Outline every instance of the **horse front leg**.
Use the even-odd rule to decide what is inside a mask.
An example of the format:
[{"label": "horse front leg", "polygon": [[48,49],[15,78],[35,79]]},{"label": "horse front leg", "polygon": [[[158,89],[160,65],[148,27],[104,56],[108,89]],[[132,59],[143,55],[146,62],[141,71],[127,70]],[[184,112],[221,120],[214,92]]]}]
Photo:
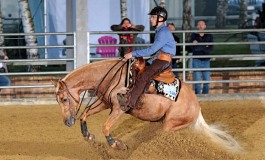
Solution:
[{"label": "horse front leg", "polygon": [[125,149],[129,148],[120,140],[115,139],[117,140],[115,140],[110,133],[110,129],[117,121],[122,114],[124,114],[124,112],[120,109],[116,109],[114,110],[113,110],[111,114],[109,116],[103,127],[103,133],[105,136],[108,143],[112,148],[119,149]]},{"label": "horse front leg", "polygon": [[[80,119],[81,132],[83,136],[86,141],[95,141],[95,135],[91,134],[88,130],[87,127],[86,118],[91,115],[95,114],[99,112],[109,108],[109,107],[100,101],[99,103],[94,104],[91,108],[93,108],[87,112],[84,112],[81,118]],[[96,107],[94,109],[93,106],[98,106]]]},{"label": "horse front leg", "polygon": [[87,125],[86,121],[84,121],[80,119],[81,131],[81,132],[83,136],[86,141],[95,141],[95,135],[92,134],[88,131],[87,127]]}]

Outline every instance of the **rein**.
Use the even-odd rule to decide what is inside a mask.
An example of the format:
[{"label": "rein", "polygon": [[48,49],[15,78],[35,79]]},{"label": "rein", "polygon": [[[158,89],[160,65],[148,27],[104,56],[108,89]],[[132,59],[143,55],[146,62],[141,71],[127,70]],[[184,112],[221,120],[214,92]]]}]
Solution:
[{"label": "rein", "polygon": [[[119,71],[122,71],[122,69],[127,62],[126,60],[117,70],[114,75],[111,79],[107,86],[106,86],[104,90],[96,100],[92,103],[91,104],[92,98],[93,97],[95,97],[98,93],[98,91],[102,84],[106,78],[114,68],[115,66],[119,64],[122,60],[119,61],[111,67],[111,68],[105,75],[100,82],[98,86],[94,92],[86,106],[83,111],[78,118],[79,119],[85,114],[83,113],[87,113],[90,109],[91,111],[91,108],[98,100],[102,99],[105,94],[109,88],[114,79],[116,75]],[[76,113],[77,116],[79,111],[80,111],[81,105],[83,101],[84,97],[85,94],[84,94],[81,100],[81,102],[78,107],[78,109]],[[107,101],[111,106],[111,101],[110,96],[109,94],[108,101]],[[92,108],[93,109],[100,105],[102,102],[100,103],[96,106]],[[118,82],[120,82],[121,76],[123,74],[120,74],[120,77]],[[116,88],[116,87],[119,83],[117,83],[115,87],[114,85],[113,89]],[[112,92],[111,90],[110,94]]]}]

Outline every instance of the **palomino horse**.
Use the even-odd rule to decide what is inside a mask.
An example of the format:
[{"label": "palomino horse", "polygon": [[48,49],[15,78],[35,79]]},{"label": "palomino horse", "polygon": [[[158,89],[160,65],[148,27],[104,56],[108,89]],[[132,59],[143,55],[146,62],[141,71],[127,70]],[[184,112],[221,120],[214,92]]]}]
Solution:
[{"label": "palomino horse", "polygon": [[[120,116],[125,112],[121,110],[117,98],[117,93],[126,91],[125,86],[127,67],[127,63],[120,60],[105,60],[85,65],[76,69],[54,84],[56,89],[56,98],[61,108],[65,125],[70,127],[74,124],[76,119],[80,118],[82,135],[88,140],[93,140],[95,136],[88,131],[86,123],[86,117],[107,109],[112,109],[109,116],[103,127],[103,132],[109,145],[114,148],[120,149],[126,146],[122,141],[113,138],[110,133],[110,128],[118,121]],[[140,107],[130,111],[129,114],[144,121],[161,121],[163,126],[163,130],[168,131],[175,131],[189,126],[208,135],[213,141],[218,143],[230,150],[235,151],[240,150],[240,146],[234,138],[214,125],[208,125],[203,118],[197,97],[193,91],[186,83],[182,82],[181,87],[177,101],[173,101],[161,95],[151,94],[142,94]],[[80,109],[80,94],[85,90],[93,91],[98,98],[93,104],[86,107],[82,113],[77,116]]]}]

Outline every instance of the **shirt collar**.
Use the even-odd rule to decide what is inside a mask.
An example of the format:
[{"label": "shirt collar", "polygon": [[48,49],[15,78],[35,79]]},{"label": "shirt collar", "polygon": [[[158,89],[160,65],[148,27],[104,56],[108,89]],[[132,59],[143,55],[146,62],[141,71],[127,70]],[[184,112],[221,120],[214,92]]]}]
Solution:
[{"label": "shirt collar", "polygon": [[155,29],[156,32],[160,31],[162,27],[163,27],[167,26],[163,23],[163,24],[159,26],[159,27]]}]

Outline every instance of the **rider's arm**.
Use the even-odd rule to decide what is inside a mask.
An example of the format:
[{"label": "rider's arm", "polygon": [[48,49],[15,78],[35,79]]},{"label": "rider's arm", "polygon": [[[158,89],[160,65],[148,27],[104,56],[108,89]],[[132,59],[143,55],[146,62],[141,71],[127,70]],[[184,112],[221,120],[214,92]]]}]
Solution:
[{"label": "rider's arm", "polygon": [[[157,34],[156,34],[154,43],[149,47],[145,49],[140,50],[136,50],[132,52],[132,56],[135,57],[142,57],[149,56],[155,53],[159,50],[168,42],[167,39],[168,41],[168,36],[167,32],[166,32],[160,31],[162,32],[157,32]],[[172,37],[172,33],[169,32],[169,35],[170,33]]]}]

